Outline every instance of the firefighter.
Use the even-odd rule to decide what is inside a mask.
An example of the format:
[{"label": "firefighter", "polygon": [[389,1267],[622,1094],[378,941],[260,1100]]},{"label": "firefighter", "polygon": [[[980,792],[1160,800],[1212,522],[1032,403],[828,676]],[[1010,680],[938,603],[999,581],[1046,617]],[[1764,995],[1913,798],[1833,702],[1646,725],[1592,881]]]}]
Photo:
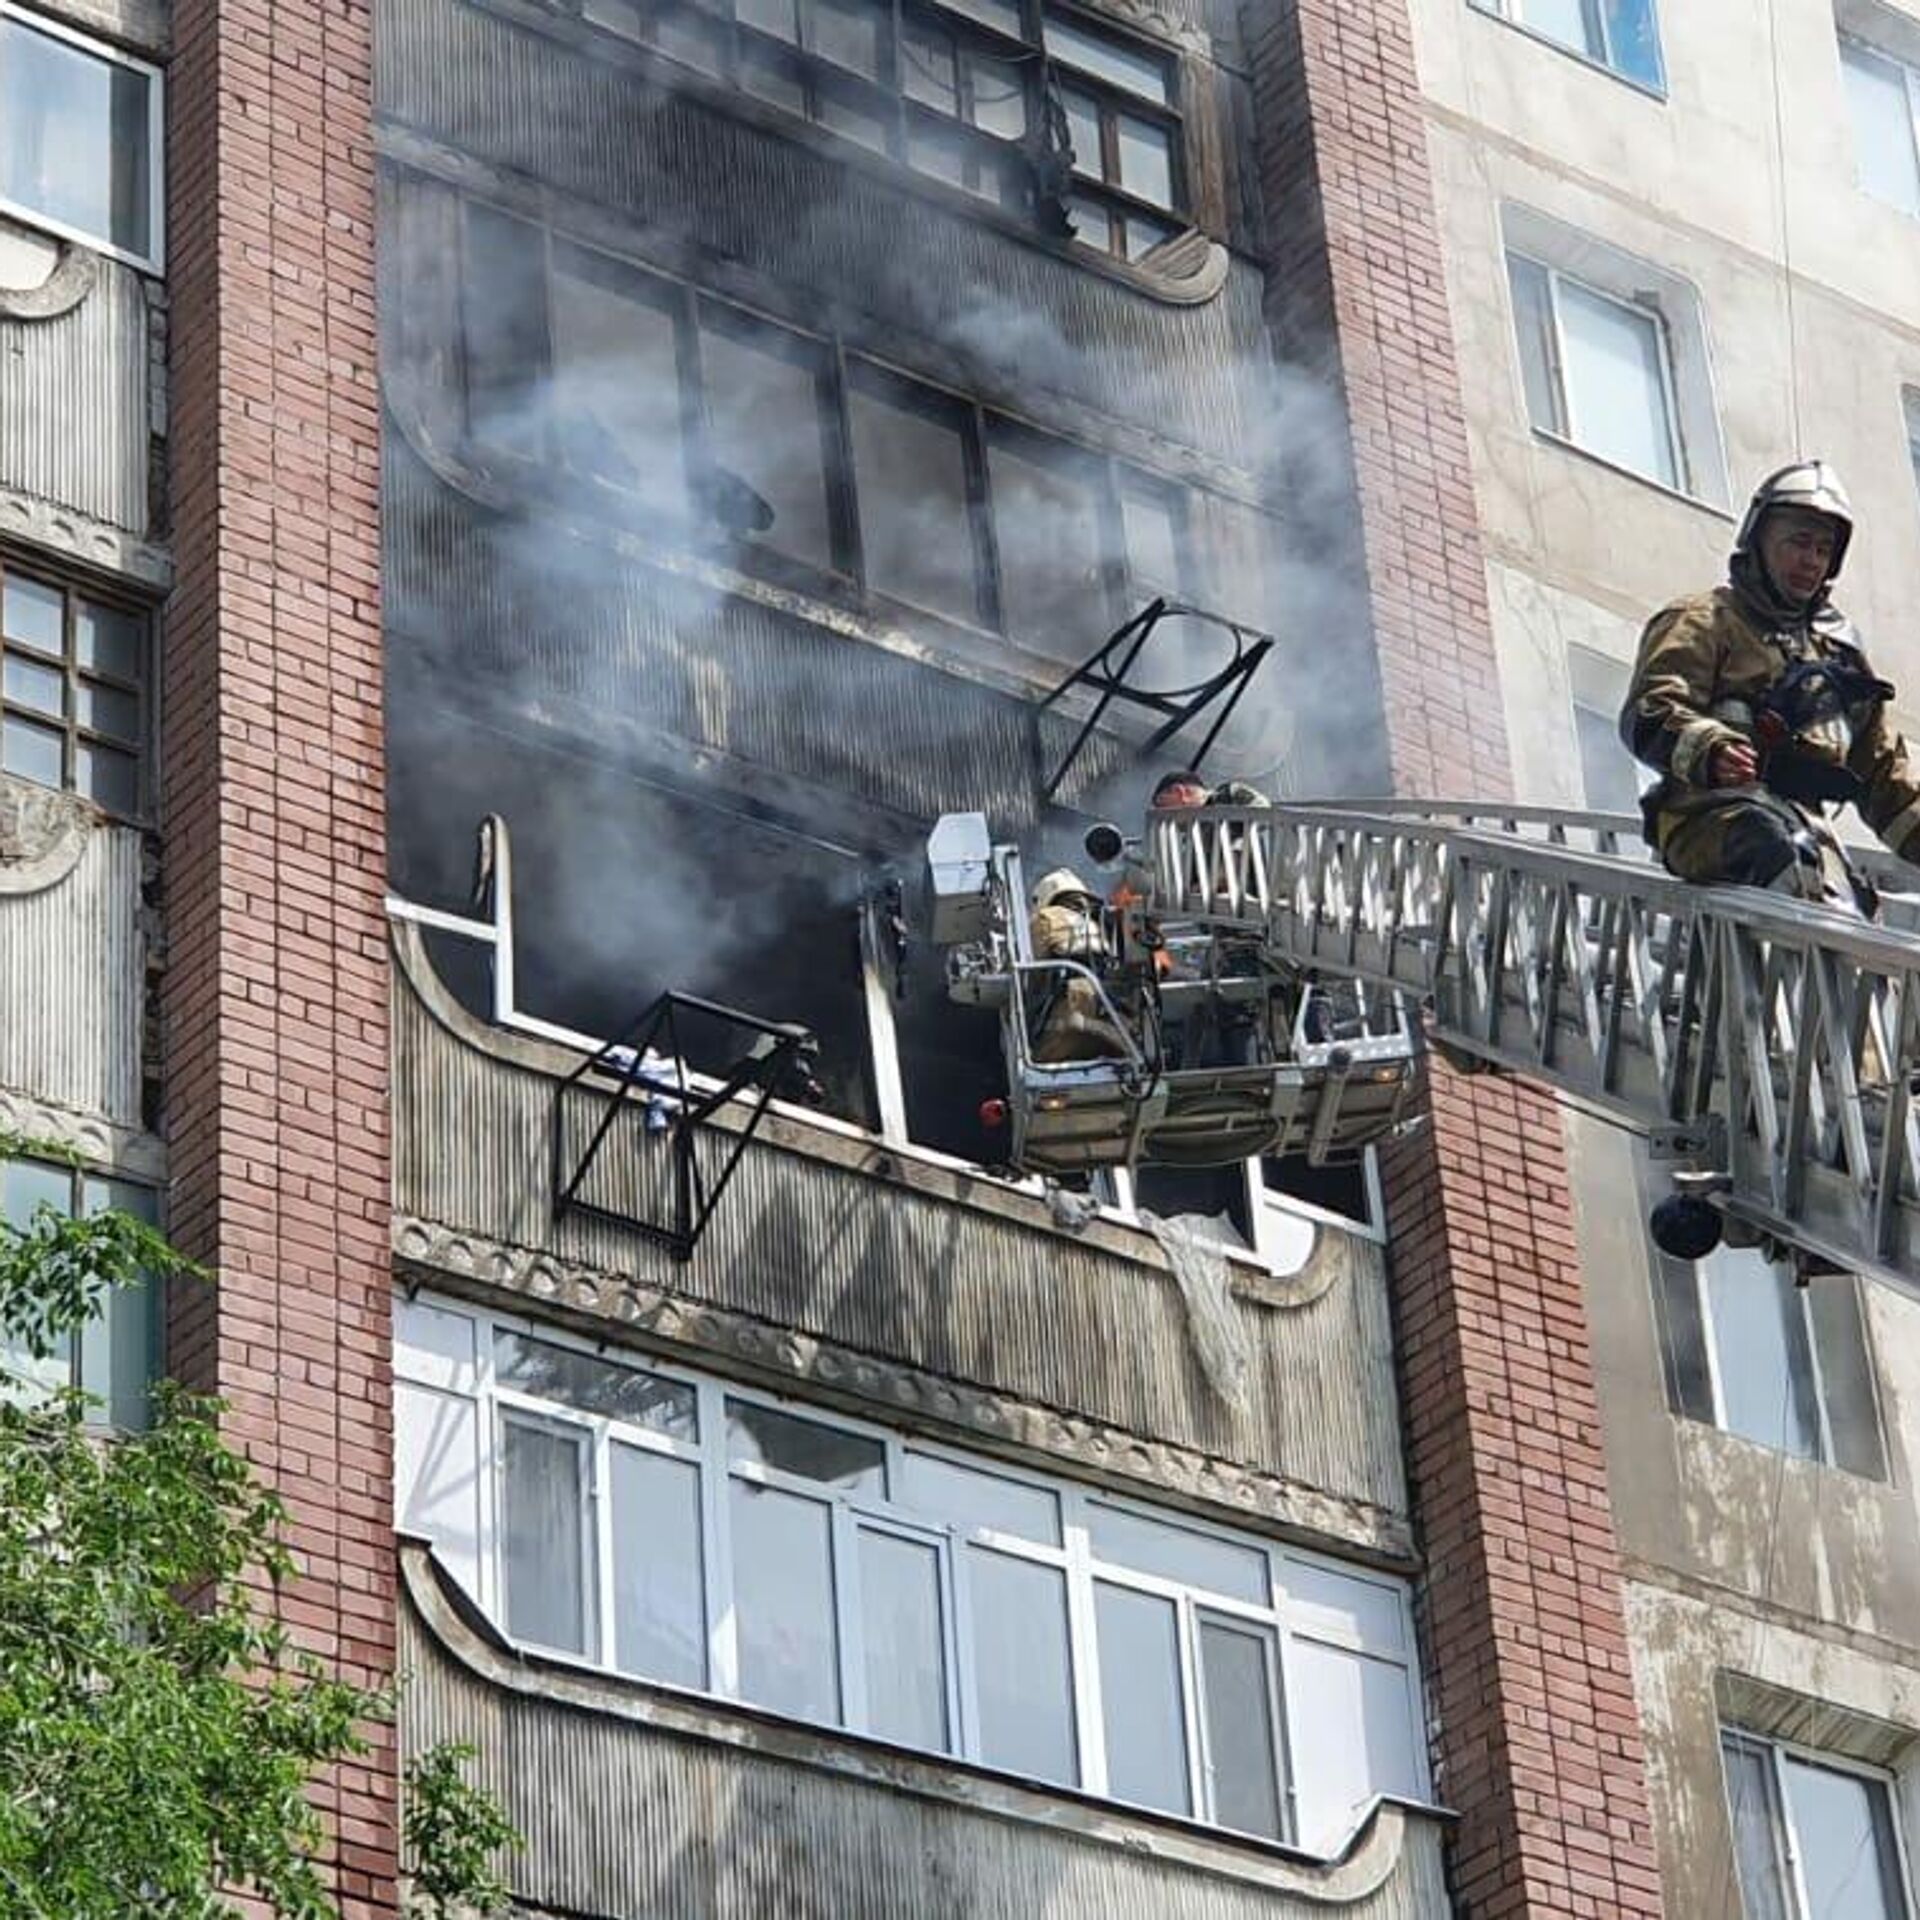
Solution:
[{"label": "firefighter", "polygon": [[1643,634],[1619,729],[1629,750],[1662,777],[1641,799],[1647,835],[1671,872],[1697,883],[1737,882],[1872,912],[1872,892],[1853,872],[1824,818],[1827,806],[1852,801],[1885,843],[1902,858],[1920,857],[1920,781],[1886,709],[1895,689],[1872,673],[1852,624],[1828,600],[1854,531],[1851,505],[1832,466],[1814,459],[1785,466],[1760,484],[1738,529],[1726,584],[1674,603],[1652,617]]},{"label": "firefighter", "polygon": [[1113,956],[1099,896],[1070,868],[1059,868],[1048,873],[1031,889],[1029,931],[1034,959],[1075,961],[1088,972],[1043,973],[1039,1007],[1033,1021],[1033,1058],[1044,1064],[1126,1057],[1130,1050],[1092,978],[1110,973]]}]

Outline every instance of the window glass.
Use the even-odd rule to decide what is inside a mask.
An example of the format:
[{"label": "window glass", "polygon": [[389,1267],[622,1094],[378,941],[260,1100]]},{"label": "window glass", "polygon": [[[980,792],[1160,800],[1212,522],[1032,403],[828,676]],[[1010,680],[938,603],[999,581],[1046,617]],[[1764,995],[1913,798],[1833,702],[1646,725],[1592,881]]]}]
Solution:
[{"label": "window glass", "polygon": [[1604,60],[1616,71],[1652,89],[1660,90],[1664,79],[1654,0],[1599,0],[1604,34]]},{"label": "window glass", "polygon": [[983,1761],[1041,1780],[1076,1785],[1079,1775],[1073,1716],[1070,1645],[1065,1576],[1059,1569],[972,1546],[964,1551],[968,1575],[974,1674]]},{"label": "window glass", "polygon": [[1819,1417],[1810,1347],[1799,1293],[1786,1266],[1767,1262],[1758,1250],[1721,1247],[1700,1263],[1719,1372],[1723,1422],[1731,1432],[1805,1458],[1819,1458]]},{"label": "window glass", "polygon": [[0,769],[57,789],[64,785],[64,736],[61,732],[8,714],[0,723]]},{"label": "window glass", "polygon": [[1171,1601],[1101,1582],[1095,1582],[1096,1624],[1100,1658],[1102,1707],[1109,1789],[1115,1797],[1180,1815],[1192,1811],[1187,1765],[1183,1699],[1175,1608]]},{"label": "window glass", "polygon": [[1107,1564],[1158,1575],[1260,1605],[1268,1604],[1271,1596],[1266,1556],[1259,1551],[1092,1501],[1087,1508],[1090,1541],[1095,1558]]},{"label": "window glass", "polygon": [[875,152],[887,152],[891,147],[894,121],[891,110],[882,110],[866,92],[852,87],[822,81],[817,84],[815,117],[821,125]]},{"label": "window glass", "polygon": [[1528,414],[1535,427],[1563,435],[1567,430],[1560,394],[1549,277],[1545,268],[1521,256],[1510,254],[1508,262]]},{"label": "window glass", "polygon": [[1566,353],[1567,408],[1572,436],[1591,451],[1671,486],[1678,485],[1671,426],[1665,394],[1661,334],[1653,315],[1563,279],[1557,283],[1558,303]]},{"label": "window glass", "polygon": [[1213,1817],[1222,1825],[1274,1839],[1283,1838],[1279,1769],[1275,1740],[1274,1641],[1270,1633],[1217,1619],[1203,1619],[1200,1626],[1200,1683],[1206,1722],[1206,1755]]},{"label": "window glass", "polygon": [[1903,1920],[1906,1908],[1885,1783],[1819,1765],[1791,1753],[1783,1759],[1786,1795],[1806,1893],[1806,1920]]},{"label": "window glass", "polygon": [[879,79],[881,71],[884,11],[865,0],[808,0],[808,48],[822,57],[869,79]]},{"label": "window glass", "polygon": [[1185,518],[1179,496],[1127,475],[1121,482],[1120,498],[1128,574],[1130,613],[1156,596],[1174,599],[1181,597],[1183,576],[1182,551],[1185,540]]},{"label": "window glass", "polygon": [[[107,1423],[123,1432],[144,1428],[148,1420],[150,1383],[158,1372],[161,1349],[160,1288],[150,1280],[145,1280],[111,1291],[102,1310],[79,1331],[76,1385],[102,1403],[102,1414]],[[113,1208],[154,1226],[159,1216],[153,1191],[119,1181],[87,1176],[81,1183],[81,1207],[88,1216]]]},{"label": "window glass", "polygon": [[737,63],[738,83],[752,95],[787,111],[802,115],[806,107],[805,89],[794,61],[775,49],[750,44],[741,48]]},{"label": "window glass", "polygon": [[471,1597],[480,1597],[481,1524],[477,1406],[471,1399],[399,1378],[394,1386],[396,1526],[432,1539],[437,1556]]},{"label": "window glass", "polygon": [[110,812],[125,814],[138,813],[138,770],[136,761],[128,754],[82,742],[76,748],[74,785],[76,790]]},{"label": "window glass", "polygon": [[958,419],[910,395],[906,388],[856,368],[849,400],[866,581],[874,589],[963,621],[978,621],[981,613],[966,456]]},{"label": "window glass", "polygon": [[1377,1654],[1397,1654],[1405,1650],[1405,1623],[1399,1588],[1289,1555],[1283,1562],[1282,1578],[1288,1598],[1289,1618],[1297,1628],[1325,1638],[1338,1638]]},{"label": "window glass", "polygon": [[1121,217],[1122,251],[1127,260],[1139,261],[1155,248],[1174,238],[1177,230],[1172,224],[1129,212]]},{"label": "window glass", "polygon": [[905,1503],[965,1529],[986,1529],[1055,1546],[1060,1542],[1059,1497],[1043,1488],[918,1453],[905,1455]]},{"label": "window glass", "polygon": [[1096,179],[1103,177],[1105,169],[1099,102],[1095,97],[1080,90],[1064,86],[1058,89],[1058,97],[1065,112],[1074,165],[1077,170]]},{"label": "window glass", "polygon": [[[125,741],[137,741],[139,737],[139,702],[136,695],[123,689],[81,680],[76,687],[76,720],[81,727]],[[58,713],[56,704],[44,710]]]},{"label": "window glass", "polygon": [[968,58],[972,123],[985,132],[1007,140],[1018,140],[1025,134],[1027,122],[1025,87],[1022,65],[1015,60],[999,58],[977,51]]},{"label": "window glass", "polygon": [[909,15],[902,18],[900,44],[901,88],[904,96],[957,118],[960,108],[957,49],[953,36],[931,23]]},{"label": "window glass", "polygon": [[573,246],[555,246],[552,289],[553,428],[560,457],[569,468],[634,496],[662,512],[679,512],[685,504],[685,481],[675,293],[670,288],[609,258]]},{"label": "window glass", "polygon": [[64,594],[59,587],[9,572],[0,588],[0,637],[57,657],[64,657],[63,622]]},{"label": "window glass", "polygon": [[66,680],[60,670],[17,654],[8,654],[0,664],[0,696],[10,703],[58,720],[64,719]]},{"label": "window glass", "polygon": [[885,1447],[880,1441],[753,1403],[728,1399],[728,1456],[735,1461],[748,1461],[847,1491],[882,1496],[885,1490]]},{"label": "window glass", "polygon": [[[73,1177],[68,1169],[28,1160],[0,1161],[0,1218],[16,1230],[27,1231],[40,1207],[48,1207],[63,1218],[71,1213]],[[51,1391],[72,1384],[71,1355],[60,1353],[36,1360],[23,1345],[0,1341],[0,1366],[13,1380],[25,1382],[29,1391]],[[18,1389],[0,1382],[0,1391],[12,1392]]]},{"label": "window glass", "polygon": [[823,569],[832,567],[834,559],[827,489],[826,444],[818,356],[810,344],[768,329],[737,325],[711,308],[702,315],[701,358],[711,476],[704,503],[708,519],[736,536],[752,535],[766,545]]},{"label": "window glass", "polygon": [[735,0],[735,15],[741,23],[797,44],[799,37],[795,0]]},{"label": "window glass", "polygon": [[834,1577],[829,1532],[831,1508],[825,1503],[734,1479],[730,1486],[736,1623],[742,1696],[756,1704],[809,1719],[837,1724],[840,1716]]},{"label": "window glass", "polygon": [[155,254],[152,123],[153,89],[149,76],[11,16],[0,18],[0,195],[27,212],[143,259]]},{"label": "window glass", "polygon": [[464,207],[461,272],[462,340],[468,431],[491,448],[526,457],[537,456],[543,445],[535,396],[548,364],[545,286],[546,239],[538,226],[470,201]]},{"label": "window glass", "polygon": [[1637,764],[1621,743],[1614,714],[1576,702],[1574,708],[1577,748],[1580,761],[1584,799],[1588,810],[1630,814],[1637,812],[1640,786]]},{"label": "window glass", "polygon": [[696,1395],[691,1387],[560,1345],[501,1328],[495,1338],[495,1363],[500,1384],[584,1412],[647,1428],[685,1441],[697,1439]]},{"label": "window glass", "polygon": [[1822,1276],[1811,1282],[1803,1297],[1812,1329],[1820,1393],[1827,1420],[1832,1464],[1863,1477],[1884,1478],[1887,1470],[1882,1444],[1874,1372],[1868,1348],[1858,1280],[1850,1276]]},{"label": "window glass", "polygon": [[1116,117],[1119,184],[1137,196],[1164,207],[1173,205],[1173,150],[1171,133],[1163,125],[1122,113]]},{"label": "window glass", "polygon": [[1563,45],[1583,53],[1595,53],[1586,0],[1515,0],[1516,12],[1526,25]]},{"label": "window glass", "polygon": [[1782,1835],[1770,1750],[1759,1744],[1723,1735],[1722,1748],[1744,1920],[1793,1920],[1788,1908],[1785,1865],[1778,1846]]},{"label": "window glass", "polygon": [[951,9],[993,27],[1010,36],[1020,36],[1023,30],[1019,0],[944,0]]},{"label": "window glass", "polygon": [[1168,63],[1158,55],[1056,17],[1045,20],[1044,43],[1049,54],[1095,78],[1162,105],[1170,105],[1172,97]]},{"label": "window glass", "polygon": [[1104,563],[1101,474],[1093,465],[1043,447],[1029,436],[997,429],[990,434],[988,460],[1005,627],[1009,633],[1054,658],[1079,659],[1104,639],[1113,626]]},{"label": "window glass", "polygon": [[1841,51],[1846,94],[1854,131],[1859,181],[1864,190],[1909,213],[1920,214],[1920,165],[1917,161],[1909,79],[1906,69],[1852,41],[1842,40]]},{"label": "window glass", "polygon": [[951,1750],[939,1554],[933,1545],[870,1527],[859,1528],[859,1564],[868,1730],[879,1736],[936,1752]]},{"label": "window glass", "polygon": [[506,1413],[502,1418],[505,1583],[508,1630],[515,1638],[565,1653],[588,1652],[588,1582],[586,1557],[592,1550],[583,1515],[587,1443],[585,1434]]},{"label": "window glass", "polygon": [[125,680],[139,680],[145,676],[144,647],[145,624],[138,615],[84,599],[75,600],[75,642],[77,662],[82,668],[109,674]]},{"label": "window glass", "polygon": [[609,1449],[612,1513],[615,1662],[627,1672],[696,1688],[705,1684],[707,1669],[699,1472],[697,1465],[616,1443]]},{"label": "window glass", "polygon": [[1694,1266],[1654,1254],[1656,1295],[1670,1405],[1689,1417],[1712,1424],[1716,1417],[1709,1335],[1704,1314],[1699,1273]]}]

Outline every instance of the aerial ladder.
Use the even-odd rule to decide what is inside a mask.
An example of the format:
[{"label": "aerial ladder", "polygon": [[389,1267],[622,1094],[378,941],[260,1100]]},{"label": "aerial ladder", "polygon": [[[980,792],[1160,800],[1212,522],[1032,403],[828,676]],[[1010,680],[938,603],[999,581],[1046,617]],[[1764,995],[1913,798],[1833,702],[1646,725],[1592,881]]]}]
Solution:
[{"label": "aerial ladder", "polygon": [[[1156,810],[1136,841],[1102,826],[1087,834],[1088,856],[1117,873],[1110,962],[1040,958],[1032,951],[1018,850],[989,844],[981,815],[945,816],[929,844],[935,940],[948,948],[949,992],[1001,1011],[1012,1163],[1025,1170],[1066,1176],[1109,1165],[1220,1164],[1255,1152],[1348,1158],[1407,1122],[1423,1041],[1462,1063],[1526,1074],[1571,1106],[1635,1130],[1674,1171],[1675,1194],[1655,1209],[1654,1235],[1669,1252],[1698,1258],[1727,1235],[1779,1248],[1806,1270],[1857,1270],[1920,1298],[1920,1131],[1911,1068],[1920,1049],[1920,924],[1908,899],[1886,898],[1879,925],[1764,890],[1684,884],[1651,862],[1634,820],[1598,815],[1393,801]],[[1122,1040],[1109,1059],[1047,1061],[1035,1039],[1066,976],[1084,976]],[[1212,1035],[1233,1003],[1256,1010],[1258,1045],[1236,1050],[1187,1043],[1197,1018]]]}]

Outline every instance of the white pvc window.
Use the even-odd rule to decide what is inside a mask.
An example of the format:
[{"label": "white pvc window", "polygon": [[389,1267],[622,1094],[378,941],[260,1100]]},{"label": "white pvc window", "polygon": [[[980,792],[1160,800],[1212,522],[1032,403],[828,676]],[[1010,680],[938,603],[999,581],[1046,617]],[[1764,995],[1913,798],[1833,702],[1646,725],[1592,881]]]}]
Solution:
[{"label": "white pvc window", "polygon": [[1676,1410],[1773,1449],[1872,1478],[1886,1477],[1872,1366],[1855,1279],[1828,1275],[1798,1286],[1787,1263],[1767,1261],[1758,1249],[1722,1247],[1696,1264],[1658,1258],[1661,1321],[1670,1399]]},{"label": "white pvc window", "polygon": [[1854,132],[1858,182],[1866,192],[1912,215],[1920,215],[1920,73],[1859,41],[1843,37],[1840,45],[1843,79]]},{"label": "white pvc window", "polygon": [[160,72],[39,15],[0,0],[0,210],[157,272],[163,257],[162,168],[164,129]]},{"label": "white pvc window", "polygon": [[1663,91],[1664,77],[1654,0],[1473,0],[1474,5],[1653,92]]},{"label": "white pvc window", "polygon": [[1676,429],[1671,369],[1662,317],[1650,308],[1600,290],[1524,254],[1509,253],[1508,262],[1527,409],[1534,428],[1672,489],[1684,486],[1685,478]]},{"label": "white pvc window", "polygon": [[1903,390],[1902,401],[1906,438],[1910,467],[1914,477],[1917,494],[1920,494],[1920,390],[1909,388]]},{"label": "white pvc window", "polygon": [[1912,1912],[1907,1869],[1888,1777],[1877,1771],[1786,1743],[1729,1730],[1722,1733],[1721,1746],[1742,1902],[1748,1920],[1910,1920]]},{"label": "white pvc window", "polygon": [[453,1303],[396,1303],[397,1512],[512,1638],[530,1648],[1325,1853],[1336,1852],[1379,1794],[1421,1799],[1427,1787],[1405,1585],[1233,1531],[908,1440],[894,1432],[605,1352]]}]

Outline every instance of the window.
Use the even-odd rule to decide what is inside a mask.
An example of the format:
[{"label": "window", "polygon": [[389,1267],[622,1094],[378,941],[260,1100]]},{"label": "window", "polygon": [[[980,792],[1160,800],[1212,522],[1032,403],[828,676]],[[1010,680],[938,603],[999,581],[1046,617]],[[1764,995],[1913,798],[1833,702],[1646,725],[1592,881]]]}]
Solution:
[{"label": "window", "polygon": [[1888,1778],[1880,1772],[1744,1732],[1724,1730],[1721,1746],[1743,1909],[1749,1920],[1908,1920],[1911,1912]]},{"label": "window", "polygon": [[1473,4],[1656,94],[1664,90],[1664,77],[1654,0],[1471,0]]},{"label": "window", "polygon": [[1632,815],[1637,812],[1640,789],[1652,776],[1631,757],[1620,737],[1618,719],[1630,673],[1624,664],[1580,645],[1568,645],[1567,658],[1577,748],[1585,806],[1592,811]]},{"label": "window", "polygon": [[873,594],[966,626],[1001,632],[1046,659],[1079,661],[1152,597],[1194,600],[1258,623],[1257,558],[1271,545],[1271,521],[1257,509],[1220,497],[1201,502],[1182,487],[1029,427],[641,267],[477,203],[465,211],[462,270],[465,422],[478,457],[539,462],[557,487],[616,521],[646,523],[780,577],[857,583]]},{"label": "window", "polygon": [[1528,411],[1534,429],[1574,444],[1620,466],[1676,489],[1682,484],[1663,328],[1658,312],[1591,287],[1533,259],[1510,252],[1508,262]]},{"label": "window", "polygon": [[[66,1352],[41,1361],[0,1341],[0,1372],[45,1391],[75,1385],[101,1402],[96,1417],[116,1427],[135,1430],[146,1425],[148,1389],[158,1361],[161,1318],[156,1288],[149,1284],[110,1291],[99,1316],[80,1331]],[[151,1189],[48,1162],[24,1158],[0,1162],[0,1220],[16,1231],[26,1231],[42,1206],[67,1219],[116,1208],[151,1223],[157,1220],[156,1198]]]},{"label": "window", "polygon": [[1042,128],[1057,130],[1062,116],[1072,151],[1073,188],[1066,207],[1076,238],[1132,260],[1180,230],[1184,202],[1174,61],[1149,43],[1028,0],[645,0],[556,0],[559,5],[880,153],[1003,207],[1026,211],[1034,206],[1032,150]]},{"label": "window", "polygon": [[80,793],[111,813],[131,817],[141,813],[148,627],[143,614],[22,569],[0,556],[0,769],[44,785]]},{"label": "window", "polygon": [[1137,259],[1179,231],[1179,222],[1164,217],[1181,204],[1179,124],[1174,115],[1173,67],[1163,57],[1140,46],[1116,41],[1066,17],[1049,13],[1042,33],[1069,135],[1075,189],[1067,207],[1078,238],[1127,259]]},{"label": "window", "polygon": [[1685,1263],[1656,1254],[1656,1280],[1669,1400],[1676,1411],[1769,1447],[1875,1479],[1886,1476],[1872,1369],[1856,1279],[1819,1276],[1800,1288],[1786,1263],[1768,1262],[1758,1250],[1722,1247],[1701,1262]]},{"label": "window", "polygon": [[0,0],[0,209],[157,271],[162,259],[162,141],[161,78],[156,68],[118,54],[66,27]]},{"label": "window", "polygon": [[516,1640],[545,1651],[1316,1850],[1335,1851],[1376,1795],[1425,1793],[1407,1594],[1399,1583],[1269,1543],[669,1369],[642,1365],[477,1312],[423,1299],[396,1304],[399,1524],[431,1536],[444,1563]]},{"label": "window", "polygon": [[1911,215],[1920,215],[1920,156],[1916,147],[1916,127],[1920,125],[1920,72],[1857,39],[1843,36],[1840,47],[1844,84],[1854,131],[1858,180],[1863,190]]}]

